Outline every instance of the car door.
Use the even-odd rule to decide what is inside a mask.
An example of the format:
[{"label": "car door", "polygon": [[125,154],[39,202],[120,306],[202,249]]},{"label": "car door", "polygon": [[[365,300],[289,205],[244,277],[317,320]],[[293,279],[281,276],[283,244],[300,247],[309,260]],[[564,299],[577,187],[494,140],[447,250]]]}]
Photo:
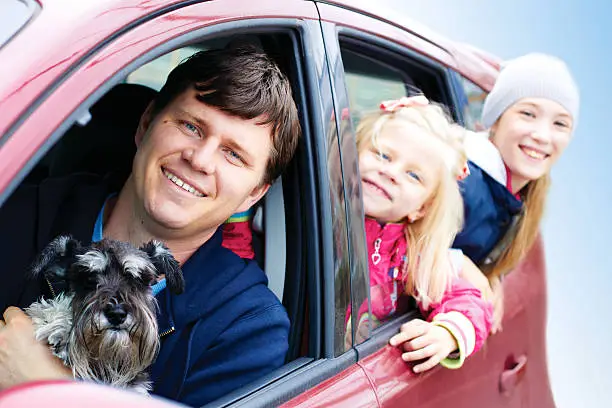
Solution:
[{"label": "car door", "polygon": [[[533,407],[554,406],[547,376],[545,341],[546,315],[545,267],[541,242],[538,242],[527,257],[505,281],[505,314],[502,332],[491,336],[482,350],[471,357],[460,370],[447,370],[440,367],[421,375],[414,375],[400,359],[398,350],[387,345],[388,339],[397,331],[400,324],[419,315],[414,309],[377,329],[361,344],[354,342],[361,365],[372,382],[381,406],[458,406]],[[361,112],[377,108],[377,102],[388,98],[397,91],[397,82],[403,81],[405,95],[414,90],[424,93],[429,99],[446,105],[459,123],[465,124],[468,119],[461,108],[462,95],[457,86],[457,72],[461,71],[467,76],[480,79],[482,87],[490,86],[496,76],[491,65],[468,54],[454,50],[451,43],[440,44],[433,39],[409,32],[410,27],[402,28],[350,10],[346,3],[341,7],[328,4],[318,4],[334,86],[334,93],[340,110],[347,108],[353,121],[358,120]],[[351,179],[357,176],[354,145],[347,150],[343,144],[342,156],[345,185],[349,189],[360,184]],[[353,241],[360,238],[362,217],[355,208],[350,219]],[[354,205],[359,205],[359,191],[346,192]],[[368,265],[363,259],[358,265]],[[353,270],[353,274],[363,275],[358,271]]]},{"label": "car door", "polygon": [[[289,71],[303,131],[296,159],[282,178],[281,196],[285,198],[275,217],[283,218],[287,241],[265,251],[267,260],[282,262],[284,277],[284,294],[279,293],[291,319],[290,353],[284,366],[264,377],[207,405],[212,407],[239,406],[277,406],[320,383],[329,385],[331,392],[309,397],[306,403],[329,401],[331,395],[338,401],[364,407],[376,405],[376,397],[353,348],[345,349],[345,314],[350,297],[350,279],[347,218],[344,208],[343,178],[330,159],[340,156],[331,84],[316,6],[311,2],[292,0],[280,3],[273,0],[254,2],[227,0],[204,2],[160,0],[154,1],[123,0],[80,3],[75,9],[62,9],[62,3],[45,3],[36,19],[6,45],[0,54],[3,61],[14,55],[13,64],[0,67],[6,81],[0,88],[0,132],[1,136],[0,159],[3,171],[0,177],[0,206],[22,182],[37,182],[54,171],[48,163],[56,161],[57,147],[64,147],[66,134],[92,123],[95,105],[119,85],[140,85],[154,88],[164,79],[155,72],[167,62],[173,64],[189,50],[218,46],[238,37],[258,41]],[[51,33],[47,38],[34,40],[47,31]],[[31,46],[29,54],[17,52]],[[11,239],[5,231],[1,239]],[[74,157],[83,153],[76,148]]]}]

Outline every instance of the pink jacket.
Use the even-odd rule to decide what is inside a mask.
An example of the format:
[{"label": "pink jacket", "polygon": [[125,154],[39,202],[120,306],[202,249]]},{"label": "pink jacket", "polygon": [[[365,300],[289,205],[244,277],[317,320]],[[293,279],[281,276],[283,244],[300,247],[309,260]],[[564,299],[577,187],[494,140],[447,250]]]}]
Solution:
[{"label": "pink jacket", "polygon": [[[452,250],[449,255],[455,268],[456,277],[452,280],[451,285],[440,302],[430,305],[427,310],[420,308],[427,320],[449,330],[458,342],[460,354],[456,360],[445,365],[450,368],[460,366],[465,358],[481,348],[489,334],[492,323],[492,305],[481,298],[481,291],[459,277],[463,257],[460,251]],[[366,238],[369,257],[371,311],[374,319],[381,321],[393,315],[396,311],[404,293],[404,274],[407,244],[402,224],[391,224],[381,225],[375,219],[365,218]],[[360,308],[359,317],[367,311],[367,303]]]}]

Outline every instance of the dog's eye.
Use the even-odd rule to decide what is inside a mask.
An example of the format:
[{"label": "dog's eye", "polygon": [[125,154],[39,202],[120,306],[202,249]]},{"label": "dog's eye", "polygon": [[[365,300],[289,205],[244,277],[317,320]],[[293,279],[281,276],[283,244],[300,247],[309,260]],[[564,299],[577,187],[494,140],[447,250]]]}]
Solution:
[{"label": "dog's eye", "polygon": [[98,274],[86,268],[75,265],[70,269],[69,274],[69,279],[72,286],[76,289],[90,290],[96,288],[98,284]]}]

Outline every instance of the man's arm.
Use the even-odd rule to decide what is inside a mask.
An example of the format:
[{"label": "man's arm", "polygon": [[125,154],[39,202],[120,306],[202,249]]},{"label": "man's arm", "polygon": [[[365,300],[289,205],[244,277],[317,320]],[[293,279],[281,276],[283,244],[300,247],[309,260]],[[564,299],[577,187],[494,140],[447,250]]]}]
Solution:
[{"label": "man's arm", "polygon": [[[242,317],[233,324],[218,337],[211,347],[201,353],[191,364],[179,397],[180,401],[189,405],[200,406],[205,404],[231,392],[269,373],[284,364],[288,346],[289,320],[283,307],[279,303],[271,305],[256,312]],[[207,333],[196,331],[191,347],[193,351],[198,350],[198,336],[206,337]]]}]

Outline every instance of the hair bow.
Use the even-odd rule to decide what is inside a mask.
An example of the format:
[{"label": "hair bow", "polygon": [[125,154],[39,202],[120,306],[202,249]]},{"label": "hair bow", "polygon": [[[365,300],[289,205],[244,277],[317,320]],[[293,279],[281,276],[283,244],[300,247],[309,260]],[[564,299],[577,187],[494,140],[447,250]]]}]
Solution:
[{"label": "hair bow", "polygon": [[393,112],[400,108],[406,107],[425,106],[429,105],[429,101],[423,94],[409,97],[403,97],[397,100],[389,100],[381,102],[380,107],[383,110],[387,112]]}]

